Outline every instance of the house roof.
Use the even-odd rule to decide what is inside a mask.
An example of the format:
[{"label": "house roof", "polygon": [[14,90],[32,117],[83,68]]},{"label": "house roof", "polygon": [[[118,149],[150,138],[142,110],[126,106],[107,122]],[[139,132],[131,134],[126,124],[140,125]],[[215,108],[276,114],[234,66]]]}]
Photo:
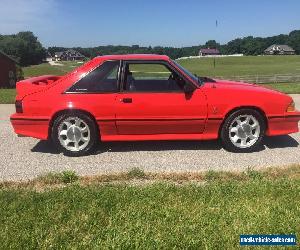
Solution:
[{"label": "house roof", "polygon": [[55,52],[55,56],[59,57],[62,56],[63,52]]},{"label": "house roof", "polygon": [[202,53],[209,54],[219,54],[220,53],[218,49],[208,48],[204,48],[200,49],[201,54]]},{"label": "house roof", "polygon": [[19,64],[19,62],[17,60],[3,52],[3,51],[0,50],[0,54],[4,55],[4,56],[17,64]]},{"label": "house roof", "polygon": [[63,56],[78,57],[86,57],[79,52],[73,49],[67,49],[69,50],[59,52],[55,52],[55,56],[59,57]]},{"label": "house roof", "polygon": [[81,57],[86,57],[79,52],[73,49],[69,49],[66,51],[64,51],[64,53],[72,56]]},{"label": "house roof", "polygon": [[265,52],[270,51],[285,51],[294,52],[295,50],[289,46],[287,45],[282,45],[274,44],[270,46],[266,49],[265,48]]}]

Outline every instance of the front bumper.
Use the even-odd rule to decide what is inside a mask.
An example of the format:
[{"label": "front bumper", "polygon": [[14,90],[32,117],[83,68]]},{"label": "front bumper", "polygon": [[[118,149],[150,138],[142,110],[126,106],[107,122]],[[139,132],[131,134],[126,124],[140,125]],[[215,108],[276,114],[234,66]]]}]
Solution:
[{"label": "front bumper", "polygon": [[287,113],[283,116],[269,116],[268,119],[268,128],[266,132],[266,135],[271,136],[280,135],[284,135],[299,132],[299,130],[300,112],[296,111],[298,112],[293,112]]},{"label": "front bumper", "polygon": [[20,136],[32,137],[44,140],[48,139],[48,135],[50,119],[47,117],[33,117],[25,116],[21,114],[17,113],[16,113],[12,115],[11,114],[10,120],[16,134]]}]

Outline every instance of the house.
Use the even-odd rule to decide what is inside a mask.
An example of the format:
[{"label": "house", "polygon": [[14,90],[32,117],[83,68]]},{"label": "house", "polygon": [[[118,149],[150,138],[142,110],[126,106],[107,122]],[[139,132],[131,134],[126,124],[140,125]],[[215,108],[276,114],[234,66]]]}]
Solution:
[{"label": "house", "polygon": [[56,61],[69,61],[82,60],[86,57],[77,51],[73,49],[71,49],[64,51],[60,52],[56,52],[53,59]]},{"label": "house", "polygon": [[269,55],[293,55],[295,54],[295,50],[289,46],[287,45],[282,45],[274,44],[268,47],[268,48],[264,50],[264,54]]},{"label": "house", "polygon": [[220,55],[220,53],[218,49],[214,48],[202,48],[201,50],[200,48],[199,55],[200,56],[215,55]]},{"label": "house", "polygon": [[4,52],[0,51],[0,88],[9,88],[15,87],[16,81],[16,65],[18,62],[14,59],[6,54]]}]

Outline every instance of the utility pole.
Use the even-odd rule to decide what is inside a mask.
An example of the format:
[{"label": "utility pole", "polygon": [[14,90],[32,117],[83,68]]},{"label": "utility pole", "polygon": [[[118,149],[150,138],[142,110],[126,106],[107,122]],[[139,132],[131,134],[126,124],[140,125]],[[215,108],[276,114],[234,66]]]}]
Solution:
[{"label": "utility pole", "polygon": [[[216,64],[215,56],[213,62],[214,68],[215,70]],[[217,29],[218,26],[218,21],[217,19],[215,23]],[[215,47],[215,49],[216,49],[216,48]]]}]

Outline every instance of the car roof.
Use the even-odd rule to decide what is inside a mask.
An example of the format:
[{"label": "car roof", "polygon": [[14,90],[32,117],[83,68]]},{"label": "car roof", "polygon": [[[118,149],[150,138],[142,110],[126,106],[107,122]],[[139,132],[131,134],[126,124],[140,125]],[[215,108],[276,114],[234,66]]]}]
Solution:
[{"label": "car roof", "polygon": [[122,55],[107,55],[95,57],[98,59],[103,60],[140,60],[170,60],[168,56],[164,55],[150,54],[124,54]]}]

